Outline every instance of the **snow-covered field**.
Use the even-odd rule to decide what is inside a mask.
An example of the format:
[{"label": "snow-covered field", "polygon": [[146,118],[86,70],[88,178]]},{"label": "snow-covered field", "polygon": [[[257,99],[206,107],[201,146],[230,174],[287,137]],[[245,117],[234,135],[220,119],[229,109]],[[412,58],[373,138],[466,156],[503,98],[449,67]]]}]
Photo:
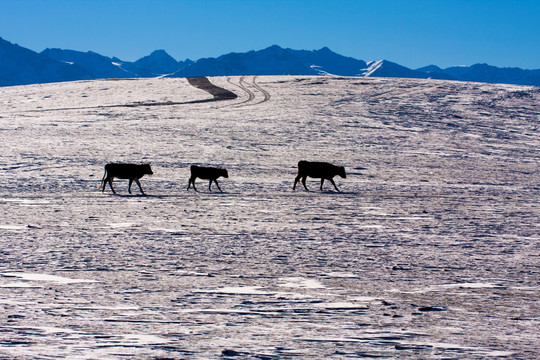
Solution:
[{"label": "snow-covered field", "polygon": [[[537,358],[540,340],[540,88],[426,80],[282,76],[211,78],[212,83],[239,94],[236,100],[196,103],[212,96],[181,79],[108,80],[0,88],[0,358],[39,359],[171,358],[200,359],[424,358],[433,359]],[[115,180],[116,195],[98,190],[106,162],[150,162],[155,173],[140,180],[147,196],[127,193],[127,180]],[[329,161],[346,167],[348,178],[334,178],[342,193],[335,192],[328,182],[322,193],[316,180],[307,181],[311,191],[292,187],[299,159]],[[224,192],[208,192],[207,181],[197,180],[199,192],[187,191],[190,164],[226,166],[230,178],[218,180]]]}]

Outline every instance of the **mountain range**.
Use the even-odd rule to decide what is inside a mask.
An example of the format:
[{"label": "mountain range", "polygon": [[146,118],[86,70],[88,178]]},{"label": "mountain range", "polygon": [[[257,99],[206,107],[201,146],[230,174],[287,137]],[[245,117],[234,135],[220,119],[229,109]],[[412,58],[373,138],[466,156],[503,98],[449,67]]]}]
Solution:
[{"label": "mountain range", "polygon": [[444,69],[434,65],[413,69],[385,60],[367,62],[335,53],[326,47],[314,51],[286,49],[276,45],[261,50],[242,53],[229,53],[216,58],[203,58],[196,61],[189,60],[177,61],[163,50],[158,50],[134,62],[123,61],[115,57],[110,58],[91,51],[87,52],[58,49],[46,49],[39,53],[0,38],[0,86],[7,86],[54,82],[108,78],[173,77],[256,75],[326,75],[379,77],[424,78],[540,86],[540,70],[527,70],[519,68],[501,68],[484,64],[450,67]]}]

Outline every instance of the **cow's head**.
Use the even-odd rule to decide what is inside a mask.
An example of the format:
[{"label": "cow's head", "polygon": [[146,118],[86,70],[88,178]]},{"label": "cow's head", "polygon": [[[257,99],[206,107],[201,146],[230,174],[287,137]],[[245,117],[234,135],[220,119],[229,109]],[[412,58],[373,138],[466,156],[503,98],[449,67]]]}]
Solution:
[{"label": "cow's head", "polygon": [[228,178],[228,171],[225,169],[221,169],[221,173],[220,173],[222,177],[227,178]]},{"label": "cow's head", "polygon": [[153,175],[153,172],[151,168],[150,164],[143,164],[144,173],[149,175]]},{"label": "cow's head", "polygon": [[342,178],[346,178],[346,174],[345,169],[342,165],[340,168],[339,166],[339,170],[338,175]]}]

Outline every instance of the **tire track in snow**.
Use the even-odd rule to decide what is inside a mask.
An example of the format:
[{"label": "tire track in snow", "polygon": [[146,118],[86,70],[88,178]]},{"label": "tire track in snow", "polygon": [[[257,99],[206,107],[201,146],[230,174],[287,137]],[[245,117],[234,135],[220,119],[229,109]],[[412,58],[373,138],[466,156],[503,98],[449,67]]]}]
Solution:
[{"label": "tire track in snow", "polygon": [[[235,86],[239,88],[247,94],[248,98],[241,102],[233,104],[226,106],[237,107],[252,106],[260,104],[270,100],[271,96],[269,92],[265,90],[259,85],[256,82],[257,76],[253,76],[251,84],[245,80],[246,76],[241,76],[238,83],[234,83],[230,77],[226,79],[230,84]],[[258,102],[253,102],[256,97],[254,92],[249,89],[246,85],[253,85],[258,91],[262,93],[264,98]]]},{"label": "tire track in snow", "polygon": [[252,101],[255,97],[255,94],[244,86],[243,83],[245,76],[241,76],[239,80],[238,84],[232,82],[231,78],[227,78],[227,81],[231,84],[237,87],[238,87],[248,95],[247,99],[241,102],[230,105],[230,106],[234,106],[236,107]]},{"label": "tire track in snow", "polygon": [[264,95],[264,99],[261,101],[255,104],[252,105],[255,105],[260,104],[270,100],[271,96],[270,93],[265,90],[256,83],[256,80],[257,76],[254,76],[253,79],[253,85]]}]

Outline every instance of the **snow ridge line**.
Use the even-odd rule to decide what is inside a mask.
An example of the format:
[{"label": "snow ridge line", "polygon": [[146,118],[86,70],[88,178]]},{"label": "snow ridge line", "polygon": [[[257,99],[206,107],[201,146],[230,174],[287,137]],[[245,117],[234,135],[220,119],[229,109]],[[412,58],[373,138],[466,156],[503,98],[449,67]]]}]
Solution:
[{"label": "snow ridge line", "polygon": [[117,108],[128,107],[126,108],[142,107],[165,106],[193,104],[236,99],[238,95],[226,89],[217,86],[211,83],[207,77],[192,77],[190,78],[186,78],[190,85],[208,92],[214,97],[207,99],[178,102],[169,101],[163,102],[146,102],[142,101],[133,103],[124,104],[102,105],[97,106],[75,107],[55,108],[45,109],[27,110],[23,112],[37,112],[60,111],[96,109]]},{"label": "snow ridge line", "polygon": [[202,103],[218,101],[225,100],[224,98],[214,98],[209,99],[197,100],[182,102],[174,102],[170,101],[164,102],[138,102],[126,104],[103,105],[97,106],[76,107],[56,108],[44,109],[32,110],[16,111],[13,113],[30,112],[28,113],[35,112],[63,111],[75,110],[98,109],[117,108],[128,107],[126,108],[144,107],[163,106],[182,105]]}]

